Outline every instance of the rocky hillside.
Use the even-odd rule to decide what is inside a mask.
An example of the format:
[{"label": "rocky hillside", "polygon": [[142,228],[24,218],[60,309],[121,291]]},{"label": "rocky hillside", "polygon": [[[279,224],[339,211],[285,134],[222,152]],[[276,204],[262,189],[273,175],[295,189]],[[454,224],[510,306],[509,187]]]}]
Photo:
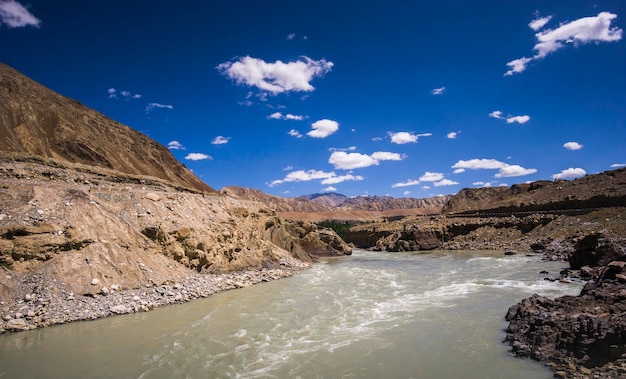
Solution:
[{"label": "rocky hillside", "polygon": [[265,204],[275,210],[283,217],[294,220],[308,220],[314,222],[325,220],[336,220],[353,222],[376,221],[391,218],[439,213],[450,196],[439,196],[425,199],[407,198],[395,198],[387,196],[360,196],[351,198],[338,194],[319,194],[288,198],[275,196],[264,193],[260,190],[233,186],[222,188],[221,193],[237,199],[252,199]]},{"label": "rocky hillside", "polygon": [[525,184],[517,184],[510,187],[463,189],[456,195],[450,198],[442,211],[447,214],[462,213],[468,214],[475,213],[498,213],[579,210],[586,210],[594,208],[626,206],[626,168],[581,177],[575,180],[541,181]]},{"label": "rocky hillside", "polygon": [[13,69],[0,62],[0,152],[17,156],[29,155],[110,169],[126,174],[151,176],[169,181],[180,186],[210,193],[215,191],[174,158],[168,149],[148,137],[97,112],[74,100],[65,97],[37,83]]},{"label": "rocky hillside", "polygon": [[0,333],[9,330],[22,330],[75,320],[91,319],[112,314],[145,311],[157,305],[184,301],[225,289],[285,276],[320,257],[350,254],[352,249],[334,232],[307,222],[286,222],[273,209],[250,198],[234,199],[216,192],[178,162],[167,149],[151,139],[76,102],[51,91],[4,65],[0,65]]}]

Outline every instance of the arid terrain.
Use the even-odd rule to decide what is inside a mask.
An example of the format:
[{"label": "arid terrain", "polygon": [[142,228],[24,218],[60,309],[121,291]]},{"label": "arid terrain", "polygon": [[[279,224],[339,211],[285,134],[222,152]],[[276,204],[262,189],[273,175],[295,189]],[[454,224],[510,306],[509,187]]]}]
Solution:
[{"label": "arid terrain", "polygon": [[514,354],[548,363],[558,377],[626,377],[626,217],[626,169],[613,170],[569,181],[544,181],[497,188],[464,189],[455,195],[428,199],[395,199],[387,197],[348,197],[332,194],[287,199],[240,187],[227,187],[217,192],[177,161],[168,149],[140,133],[44,87],[0,63],[0,332],[26,330],[55,324],[148,310],[161,305],[183,302],[220,291],[284,277],[311,264],[319,257],[348,256],[354,247],[385,252],[443,249],[454,250],[499,250],[507,254],[542,254],[546,259],[568,261],[571,268],[561,273],[563,281],[574,276],[588,282],[580,296],[552,300],[534,296],[502,312],[509,322],[507,338]]}]

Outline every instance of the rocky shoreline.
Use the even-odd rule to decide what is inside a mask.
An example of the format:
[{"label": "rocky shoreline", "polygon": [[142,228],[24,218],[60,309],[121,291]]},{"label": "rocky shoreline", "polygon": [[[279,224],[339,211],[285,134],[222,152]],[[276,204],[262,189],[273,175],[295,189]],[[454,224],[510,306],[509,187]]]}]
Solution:
[{"label": "rocky shoreline", "polygon": [[29,330],[76,321],[93,320],[114,315],[143,312],[170,304],[183,303],[200,298],[204,298],[223,291],[246,287],[255,284],[292,276],[295,272],[308,268],[310,264],[294,258],[286,258],[280,261],[281,268],[242,271],[225,274],[200,274],[190,270],[188,277],[176,282],[157,285],[152,283],[140,288],[132,289],[124,289],[118,285],[102,286],[97,278],[93,278],[92,285],[98,288],[98,292],[88,296],[76,294],[70,291],[49,291],[45,285],[47,278],[40,276],[31,276],[21,291],[25,294],[11,304],[0,302],[0,333]]}]

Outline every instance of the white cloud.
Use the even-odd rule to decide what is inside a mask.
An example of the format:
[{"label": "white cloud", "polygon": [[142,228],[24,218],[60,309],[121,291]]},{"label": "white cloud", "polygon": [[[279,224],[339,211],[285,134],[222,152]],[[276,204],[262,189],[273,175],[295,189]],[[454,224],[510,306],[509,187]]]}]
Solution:
[{"label": "white cloud", "polygon": [[444,177],[443,173],[428,172],[424,172],[426,173],[419,178],[420,181],[429,182],[433,182],[438,181],[443,179]]},{"label": "white cloud", "polygon": [[287,133],[291,136],[297,138],[303,138],[303,135],[298,131],[294,129],[292,129]]},{"label": "white cloud", "polygon": [[[593,42],[597,43],[604,42],[612,42],[621,40],[622,36],[622,30],[617,27],[611,27],[611,23],[618,15],[607,12],[600,12],[597,16],[581,18],[567,23],[563,23],[555,29],[549,29],[537,32],[535,35],[537,42],[534,47],[536,54],[530,58],[524,57],[513,60],[507,63],[509,70],[503,75],[508,76],[525,71],[528,65],[532,61],[539,60],[554,52],[563,48],[568,44],[581,45]],[[533,21],[529,25],[533,30],[537,31],[543,27],[547,22],[544,18]]]},{"label": "white cloud", "polygon": [[388,161],[386,160],[398,161],[402,160],[406,157],[402,155],[397,153],[389,152],[376,152],[372,154],[371,153],[371,157],[378,161]]},{"label": "white cloud", "polygon": [[522,124],[526,123],[530,120],[530,116],[526,115],[516,116],[511,116],[511,115],[504,117],[502,111],[498,110],[497,110],[490,113],[489,112],[489,117],[499,119],[506,120],[507,123],[512,123],[516,122]]},{"label": "white cloud", "polygon": [[431,92],[434,95],[439,95],[443,94],[446,88],[445,86],[442,87],[433,89]]},{"label": "white cloud", "polygon": [[433,183],[435,187],[446,186],[454,185],[458,185],[459,183],[455,181],[453,181],[449,179],[444,179]]},{"label": "white cloud", "polygon": [[236,61],[231,61],[220,64],[216,68],[220,73],[235,81],[238,85],[245,85],[258,88],[259,90],[277,94],[287,92],[297,92],[302,91],[309,92],[315,89],[309,82],[314,78],[323,76],[331,70],[334,64],[324,59],[318,60],[313,60],[305,56],[296,61],[285,63],[279,60],[272,63],[268,63],[261,59],[246,56]]},{"label": "white cloud", "polygon": [[507,166],[500,168],[497,174],[493,176],[497,178],[508,177],[515,177],[529,175],[537,172],[537,170],[533,168],[534,169],[529,169],[522,167],[518,165],[507,165]]},{"label": "white cloud", "polygon": [[581,177],[586,175],[586,171],[584,169],[580,168],[569,168],[564,170],[557,174],[552,175],[552,178],[556,180],[561,179],[573,179]]},{"label": "white cloud", "polygon": [[300,115],[287,114],[283,117],[287,120],[295,120],[299,121],[304,119],[304,116]]},{"label": "white cloud", "polygon": [[510,165],[506,163],[492,159],[472,159],[467,161],[463,160],[459,161],[451,167],[457,169],[454,173],[461,173],[457,170],[461,170],[469,169],[473,170],[482,169],[495,169],[500,170],[493,176],[497,178],[508,177],[512,177],[528,175],[538,172],[533,168],[530,169],[524,168],[518,165]]},{"label": "white cloud", "polygon": [[330,157],[328,162],[334,165],[338,169],[347,169],[345,170],[368,167],[379,164],[378,160],[368,155],[359,153],[348,153],[341,151],[337,151],[332,153]]},{"label": "white cloud", "polygon": [[615,164],[611,164],[610,167],[613,168],[619,168],[626,167],[626,163],[617,163]]},{"label": "white cloud", "polygon": [[456,164],[450,167],[457,169],[469,169],[473,170],[480,169],[499,169],[508,165],[503,162],[493,159],[472,159],[467,161],[463,160],[459,160]]},{"label": "white cloud", "polygon": [[208,155],[201,153],[190,153],[184,158],[187,160],[197,161],[200,160],[212,160],[212,157]]},{"label": "white cloud", "polygon": [[339,124],[335,121],[326,119],[322,119],[311,124],[312,130],[306,134],[309,136],[315,138],[325,138],[334,133],[339,129]]},{"label": "white cloud", "polygon": [[582,145],[577,142],[568,142],[564,144],[563,147],[569,150],[575,151],[573,150],[579,150],[583,148],[583,145]]},{"label": "white cloud", "polygon": [[216,145],[227,144],[231,138],[232,137],[224,137],[220,135],[218,136],[217,136],[212,140],[211,144]]},{"label": "white cloud", "polygon": [[532,30],[537,31],[541,29],[551,20],[553,16],[550,15],[545,17],[534,19],[536,20],[531,21],[528,25]]},{"label": "white cloud", "polygon": [[451,139],[456,139],[458,135],[461,132],[451,132],[446,135],[446,138]]},{"label": "white cloud", "polygon": [[333,192],[337,191],[337,188],[336,188],[332,186],[329,186],[323,189],[324,192]]},{"label": "white cloud", "polygon": [[185,150],[185,147],[178,141],[174,140],[169,142],[168,143],[168,149],[175,150]]},{"label": "white cloud", "polygon": [[111,98],[118,99],[118,94],[127,99],[138,99],[142,97],[142,95],[140,94],[132,94],[131,92],[124,90],[118,92],[115,88],[109,88],[107,91],[110,99]]},{"label": "white cloud", "polygon": [[332,177],[325,179],[321,182],[323,185],[340,183],[346,181],[361,181],[365,178],[363,176],[348,174],[347,175],[337,176]]},{"label": "white cloud", "polygon": [[526,115],[521,115],[523,116],[514,116],[508,117],[506,120],[508,124],[516,122],[520,124],[523,124],[529,121],[530,120],[530,116]]},{"label": "white cloud", "polygon": [[489,117],[500,119],[503,119],[502,114],[502,112],[498,110],[489,113]]},{"label": "white cloud", "polygon": [[296,34],[295,33],[291,33],[287,35],[286,39],[289,40],[293,40],[295,38]]},{"label": "white cloud", "polygon": [[458,168],[453,171],[454,174],[458,174],[462,173],[466,171],[466,169],[462,168]]},{"label": "white cloud", "polygon": [[287,182],[295,182],[317,180],[322,180],[322,184],[327,185],[334,184],[349,180],[363,180],[363,177],[350,175],[339,176],[334,172],[327,172],[316,170],[310,170],[306,171],[302,170],[294,171],[286,175],[284,179],[275,180],[268,184],[271,187]]},{"label": "white cloud", "polygon": [[373,137],[371,140],[374,142],[382,141],[384,139],[381,137]]},{"label": "white cloud", "polygon": [[411,192],[407,190],[403,192],[403,195],[408,196],[410,193]]},{"label": "white cloud", "polygon": [[158,103],[150,103],[146,106],[145,110],[146,112],[150,112],[153,110],[158,108],[173,109],[173,106],[171,105],[162,104]]},{"label": "white cloud", "polygon": [[390,132],[389,135],[391,139],[391,142],[397,144],[416,143],[419,137],[428,137],[432,135],[431,133],[417,134],[406,132],[398,132],[396,133]]},{"label": "white cloud", "polygon": [[41,21],[32,14],[22,5],[18,2],[13,0],[2,0],[0,3],[0,25],[4,24],[10,28],[13,28],[29,26],[40,27]]},{"label": "white cloud", "polygon": [[286,114],[284,115],[280,112],[276,112],[267,116],[268,119],[287,120],[295,120],[299,121],[304,119],[305,117],[301,115]]},{"label": "white cloud", "polygon": [[405,182],[401,182],[392,184],[391,188],[404,187],[417,185],[421,184],[419,180],[415,180],[409,179],[409,180]]},{"label": "white cloud", "polygon": [[363,168],[379,164],[380,161],[385,161],[389,160],[398,161],[405,159],[405,156],[397,153],[387,152],[376,152],[370,155],[358,153],[347,153],[344,151],[334,151],[331,155],[328,162],[334,165],[335,169],[342,169],[349,170],[359,168]]}]

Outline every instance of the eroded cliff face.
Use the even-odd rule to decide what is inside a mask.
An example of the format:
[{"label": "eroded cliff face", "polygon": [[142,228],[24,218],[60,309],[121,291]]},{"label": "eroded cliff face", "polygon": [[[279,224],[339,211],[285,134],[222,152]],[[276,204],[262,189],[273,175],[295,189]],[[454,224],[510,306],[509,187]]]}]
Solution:
[{"label": "eroded cliff face", "polygon": [[203,273],[223,273],[235,271],[281,268],[286,260],[295,257],[308,262],[323,252],[334,255],[349,252],[349,246],[339,243],[336,235],[325,238],[330,232],[316,228],[302,231],[283,222],[273,210],[257,202],[238,200],[220,195],[182,191],[166,182],[147,178],[115,176],[112,172],[92,171],[54,164],[12,161],[4,159],[0,165],[0,265],[4,266],[0,289],[0,298],[8,302],[21,292],[21,286],[34,276],[45,278],[43,284],[51,291],[64,291],[79,294],[96,294],[105,286],[115,285],[124,288],[135,288],[147,285],[158,285],[184,278],[191,270]]}]

